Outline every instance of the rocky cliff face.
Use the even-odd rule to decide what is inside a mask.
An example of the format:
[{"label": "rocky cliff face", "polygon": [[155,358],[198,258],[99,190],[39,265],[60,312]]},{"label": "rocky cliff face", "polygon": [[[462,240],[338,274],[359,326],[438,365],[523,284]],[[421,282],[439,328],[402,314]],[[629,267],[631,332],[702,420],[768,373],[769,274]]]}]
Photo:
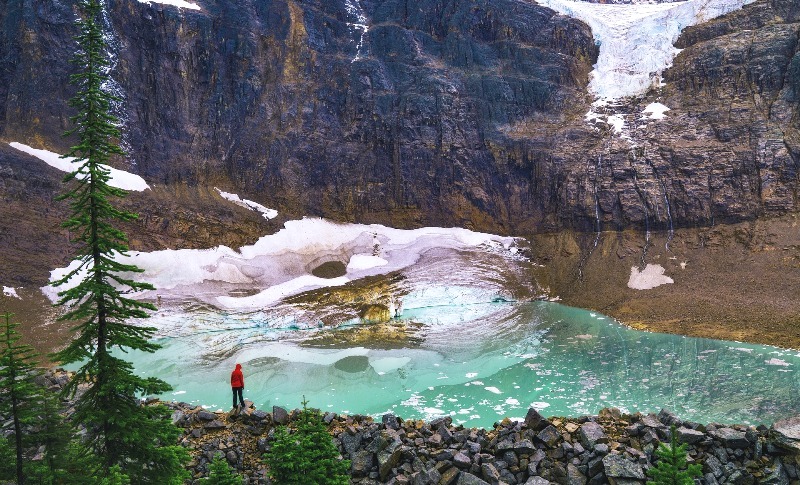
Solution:
[{"label": "rocky cliff face", "polygon": [[[125,99],[117,109],[126,126],[127,166],[153,184],[228,187],[290,215],[314,215],[407,227],[426,224],[457,225],[514,234],[568,227],[585,230],[637,227],[658,229],[756,218],[764,213],[798,211],[800,53],[798,47],[798,0],[762,0],[732,15],[686,30],[676,44],[684,50],[667,73],[665,87],[614,108],[627,123],[623,134],[604,123],[586,123],[590,100],[585,89],[598,51],[587,25],[524,0],[446,1],[359,0],[199,2],[200,12],[132,1],[111,2],[106,23],[114,51],[113,88]],[[0,7],[0,140],[19,140],[61,151],[70,143],[59,135],[68,126],[69,63],[74,15],[70,1],[12,0]],[[639,113],[656,98],[672,109],[664,121],[649,121]]]}]

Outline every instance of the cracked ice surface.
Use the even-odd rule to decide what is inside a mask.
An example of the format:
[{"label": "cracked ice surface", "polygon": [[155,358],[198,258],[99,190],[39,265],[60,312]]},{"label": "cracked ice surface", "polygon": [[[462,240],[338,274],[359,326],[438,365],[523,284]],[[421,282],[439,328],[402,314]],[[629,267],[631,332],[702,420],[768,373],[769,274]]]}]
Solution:
[{"label": "cracked ice surface", "polygon": [[755,0],[692,0],[684,2],[657,4],[632,4],[624,5],[598,4],[564,0],[537,0],[540,5],[547,6],[560,13],[584,21],[591,27],[595,40],[600,46],[599,57],[591,76],[589,91],[599,99],[614,99],[643,94],[652,86],[660,84],[662,72],[671,66],[673,59],[681,51],[673,46],[683,28],[704,22],[738,9]]},{"label": "cracked ice surface", "polygon": [[[246,246],[237,251],[224,246],[205,250],[167,250],[151,252],[132,252],[120,260],[141,267],[145,273],[130,276],[153,284],[159,290],[141,293],[140,298],[192,299],[212,306],[235,311],[254,311],[277,304],[285,298],[308,290],[343,285],[355,279],[382,274],[411,267],[427,254],[438,251],[498,251],[512,258],[519,258],[514,250],[515,239],[456,228],[425,228],[413,230],[399,230],[380,225],[338,224],[322,219],[306,218],[285,223],[284,228],[275,234],[262,237],[253,246]],[[346,266],[346,274],[333,278],[321,278],[310,273],[324,262],[339,261]],[[53,270],[51,280],[59,279],[81,264],[75,260],[69,267]],[[45,287],[41,290],[52,300],[56,299],[55,293],[68,287]],[[251,295],[238,295],[237,291],[247,290]],[[463,291],[451,297],[464,299]],[[464,274],[474,270],[464,268]],[[442,272],[453,270],[445,267]]]}]

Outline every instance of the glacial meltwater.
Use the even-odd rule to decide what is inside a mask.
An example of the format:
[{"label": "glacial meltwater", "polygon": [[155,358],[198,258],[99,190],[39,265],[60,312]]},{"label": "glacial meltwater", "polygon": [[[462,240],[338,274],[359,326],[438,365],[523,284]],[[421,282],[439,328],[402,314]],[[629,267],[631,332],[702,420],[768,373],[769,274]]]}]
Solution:
[{"label": "glacial meltwater", "polygon": [[[138,372],[160,377],[175,386],[175,391],[162,397],[226,410],[230,408],[229,373],[237,361],[243,364],[246,378],[245,397],[266,411],[276,404],[293,410],[305,397],[314,408],[338,413],[379,415],[388,411],[409,419],[451,415],[455,423],[486,427],[506,416],[520,419],[531,405],[547,415],[574,416],[593,413],[604,407],[616,407],[628,412],[651,412],[666,407],[685,419],[708,422],[766,423],[795,414],[800,407],[800,353],[766,346],[634,331],[601,315],[549,302],[495,302],[420,307],[404,311],[401,317],[377,326],[387,331],[366,340],[352,337],[377,327],[361,324],[322,330],[279,329],[264,324],[265,313],[230,315],[195,309],[194,318],[223,320],[232,329],[159,340],[164,347],[154,355],[131,354]],[[223,355],[209,355],[208,348],[227,348]],[[380,338],[387,332],[398,338]]]}]

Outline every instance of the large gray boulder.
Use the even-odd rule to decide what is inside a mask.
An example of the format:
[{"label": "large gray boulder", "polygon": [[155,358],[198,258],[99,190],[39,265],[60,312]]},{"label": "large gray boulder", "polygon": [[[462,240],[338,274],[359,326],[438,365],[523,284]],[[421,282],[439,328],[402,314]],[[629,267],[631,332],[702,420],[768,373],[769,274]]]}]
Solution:
[{"label": "large gray boulder", "polygon": [[771,430],[770,437],[775,445],[785,450],[795,454],[800,454],[800,415],[775,422]]}]

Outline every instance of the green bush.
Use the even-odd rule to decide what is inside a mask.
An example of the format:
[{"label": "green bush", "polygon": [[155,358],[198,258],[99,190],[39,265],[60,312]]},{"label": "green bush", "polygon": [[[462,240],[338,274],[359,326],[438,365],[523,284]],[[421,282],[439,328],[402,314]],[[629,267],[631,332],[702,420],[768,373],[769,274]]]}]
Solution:
[{"label": "green bush", "polygon": [[214,458],[211,463],[209,471],[209,476],[203,481],[203,485],[242,485],[242,479],[232,471],[227,461],[223,456],[218,454]]},{"label": "green bush", "polygon": [[340,455],[318,411],[307,408],[307,401],[304,400],[302,410],[297,421],[296,428],[293,432],[283,425],[276,430],[271,448],[265,456],[271,478],[281,485],[306,485],[311,483],[319,485],[349,485],[348,471],[350,466],[349,460],[340,460]]}]

